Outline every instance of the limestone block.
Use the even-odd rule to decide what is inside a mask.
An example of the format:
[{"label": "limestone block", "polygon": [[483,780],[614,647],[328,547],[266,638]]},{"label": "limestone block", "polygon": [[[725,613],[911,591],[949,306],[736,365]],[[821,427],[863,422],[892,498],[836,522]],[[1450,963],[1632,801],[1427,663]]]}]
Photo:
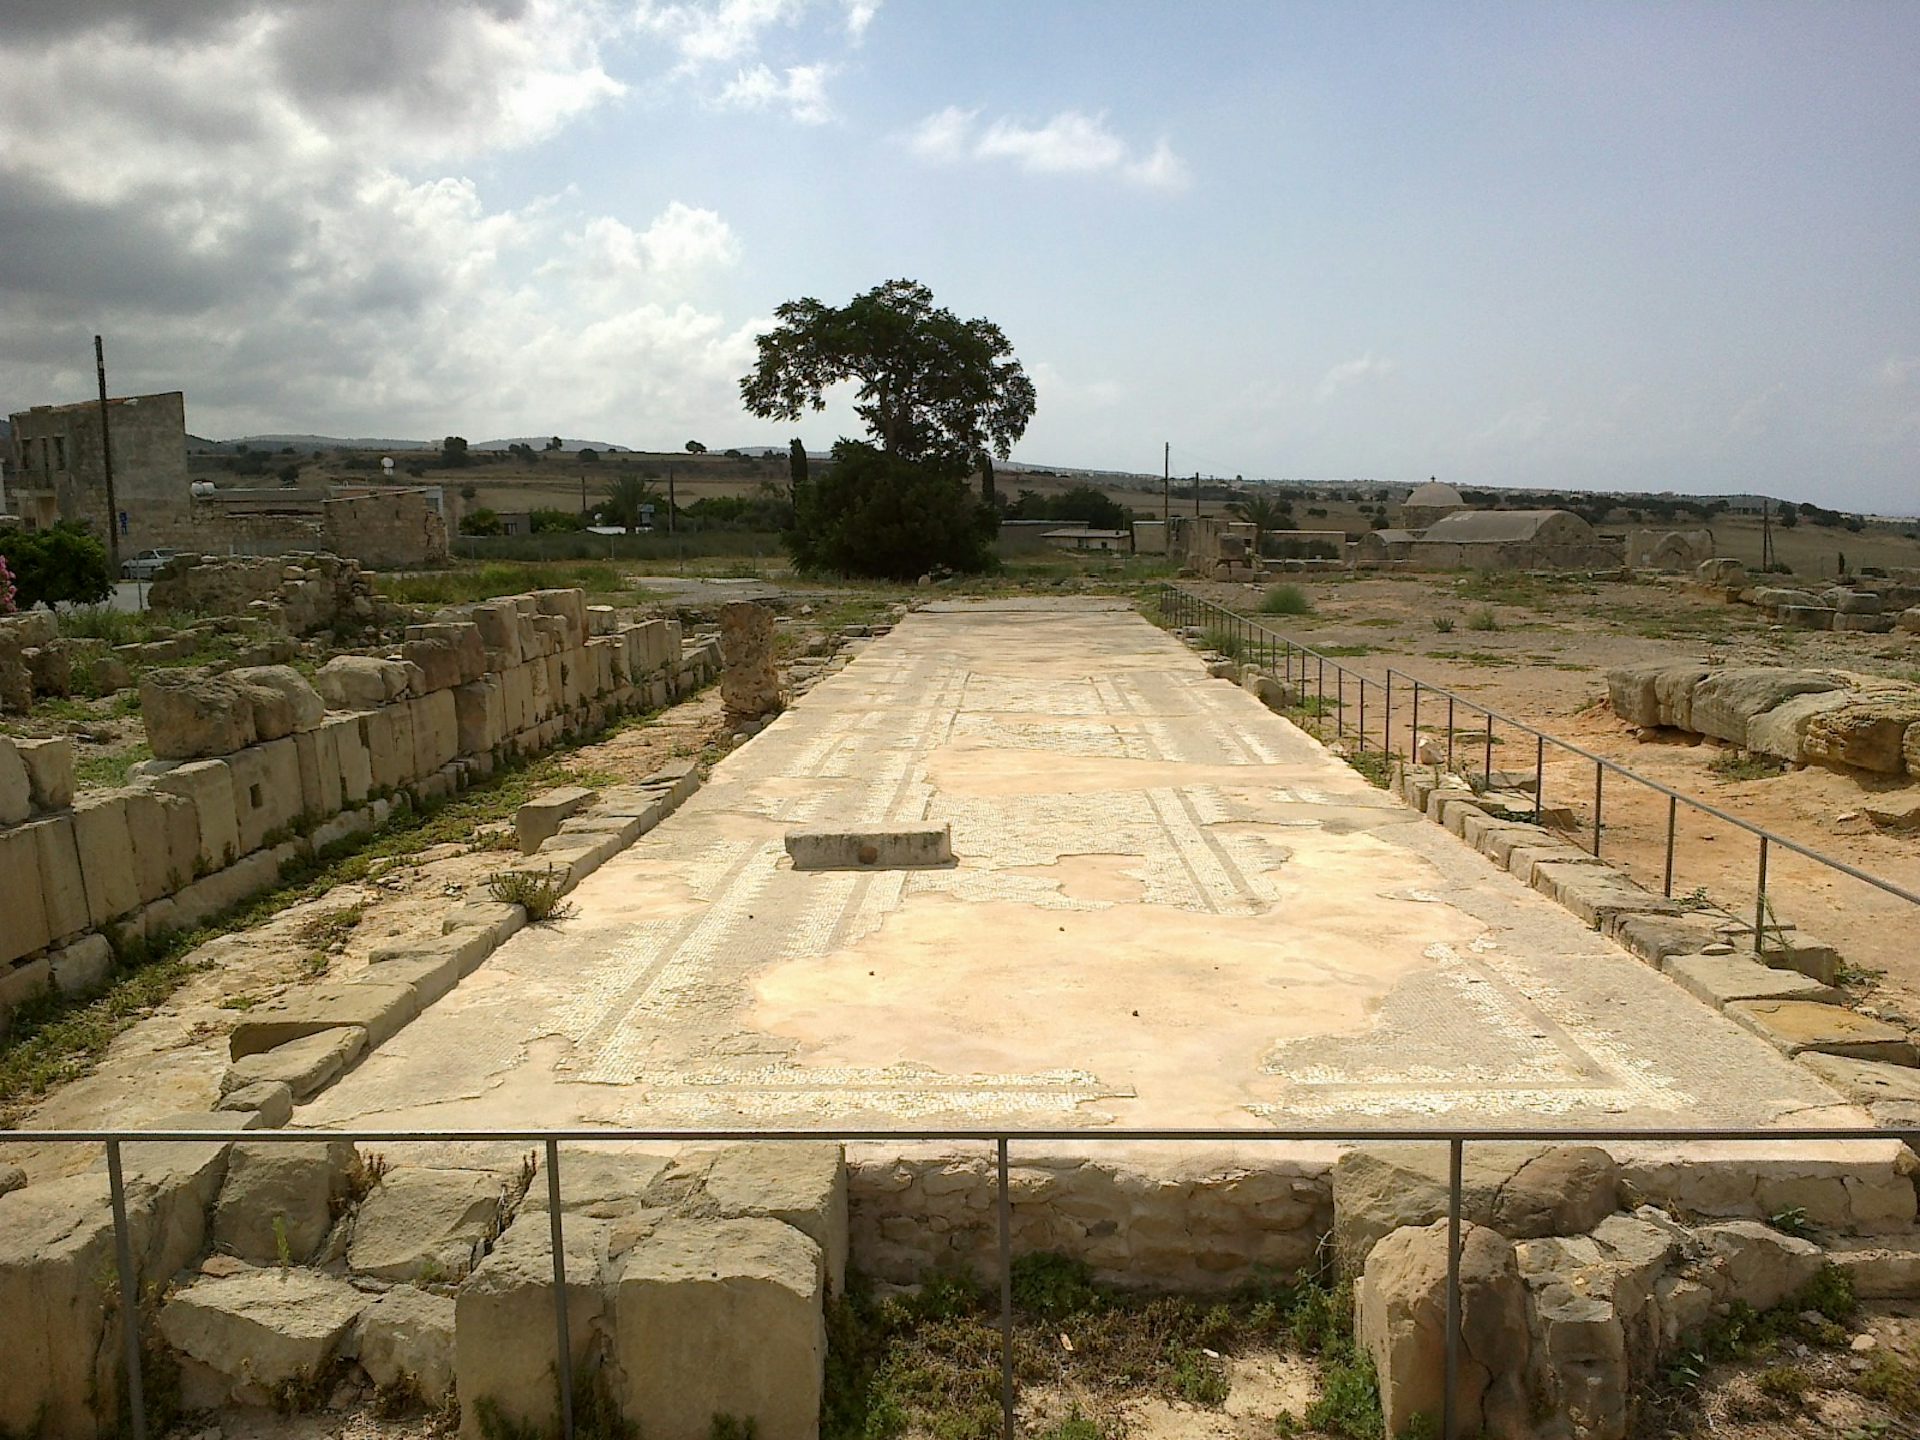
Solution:
[{"label": "limestone block", "polygon": [[358,720],[363,746],[368,756],[370,782],[373,792],[384,792],[399,789],[411,780],[414,760],[411,717],[406,702],[362,714]]},{"label": "limestone block", "polygon": [[588,695],[595,697],[607,695],[625,678],[616,673],[616,657],[619,653],[618,643],[605,639],[596,639],[589,642],[584,651],[588,663],[586,669],[589,678],[585,687]]},{"label": "limestone block", "polygon": [[734,1414],[753,1426],[762,1440],[816,1440],[826,1347],[819,1248],[811,1239],[790,1226],[766,1219],[676,1220],[661,1222],[647,1242],[630,1250],[612,1290],[612,1369],[616,1395],[624,1414],[645,1417],[650,1440],[708,1440],[715,1414]]},{"label": "limestone block", "polygon": [[735,601],[722,607],[720,619],[724,666],[721,683],[723,710],[732,719],[751,719],[779,711],[782,704],[780,680],[774,654],[775,636],[774,614],[769,607],[746,601]]},{"label": "limestone block", "polygon": [[65,737],[51,738],[19,738],[12,742],[27,771],[32,808],[43,811],[63,808],[71,804],[75,790],[72,741]]},{"label": "limestone block", "polygon": [[183,1401],[193,1408],[209,1408],[225,1403],[268,1405],[286,1388],[315,1383],[325,1372],[367,1304],[367,1298],[341,1280],[311,1270],[275,1268],[200,1279],[178,1292],[160,1309],[159,1334],[183,1359]]},{"label": "limestone block", "polygon": [[676,667],[682,659],[684,628],[680,620],[668,618],[660,622],[664,628],[662,640],[662,665],[669,667]]},{"label": "limestone block", "polygon": [[0,825],[14,825],[25,821],[33,811],[33,790],[27,766],[12,737],[0,736]]},{"label": "limestone block", "polygon": [[321,695],[300,673],[285,664],[236,668],[227,674],[229,681],[247,688],[255,706],[255,726],[257,738],[263,742],[310,729],[320,723],[326,708]]},{"label": "limestone block", "polygon": [[367,1030],[359,1026],[339,1026],[316,1031],[265,1050],[253,1052],[230,1065],[219,1083],[223,1097],[260,1084],[282,1084],[288,1088],[294,1100],[303,1103],[331,1083],[368,1048]]},{"label": "limestone block", "polygon": [[732,1146],[718,1153],[703,1177],[703,1193],[723,1218],[769,1218],[790,1224],[811,1238],[820,1249],[828,1293],[839,1294],[844,1286],[849,1240],[846,1166],[843,1147],[837,1144],[766,1142]]},{"label": "limestone block", "polygon": [[1894,627],[1891,619],[1881,615],[1836,612],[1831,616],[1830,627],[1833,631],[1877,634],[1890,633]]},{"label": "limestone block", "polygon": [[314,685],[330,709],[352,711],[375,709],[401,698],[405,693],[409,676],[404,666],[392,660],[367,656],[341,655],[329,659],[315,674]]},{"label": "limestone block", "polygon": [[[1518,1239],[1585,1232],[1617,1208],[1620,1171],[1607,1152],[1591,1146],[1477,1143],[1463,1149],[1462,1216]],[[1381,1146],[1348,1152],[1335,1166],[1331,1176],[1335,1211],[1334,1244],[1343,1267],[1356,1270],[1382,1237],[1403,1226],[1423,1226],[1448,1213],[1448,1148],[1438,1144]]]},{"label": "limestone block", "polygon": [[247,690],[223,678],[182,669],[152,669],[143,674],[140,683],[141,718],[154,756],[165,759],[191,759],[226,755],[253,743],[257,736],[253,699]]},{"label": "limestone block", "polygon": [[[556,651],[542,658],[540,664],[545,670],[546,708],[540,713],[543,721],[556,716],[567,704],[567,676],[566,663],[561,652]],[[540,692],[540,683],[536,680],[536,698]]]},{"label": "limestone block", "polygon": [[1845,993],[1796,972],[1772,968],[1742,956],[1689,954],[1670,957],[1661,968],[1692,995],[1719,1009],[1732,1001],[1790,999],[1837,1005],[1845,1004]]},{"label": "limestone block", "polygon": [[1837,1237],[1828,1244],[1826,1259],[1849,1278],[1856,1296],[1861,1299],[1909,1299],[1920,1295],[1920,1237],[1910,1232],[1904,1235],[1868,1238],[1856,1237]]},{"label": "limestone block", "polygon": [[126,792],[114,790],[77,796],[72,818],[90,920],[96,929],[133,910],[141,903],[127,813]]},{"label": "limestone block", "polygon": [[311,1144],[236,1143],[230,1152],[226,1176],[211,1218],[215,1248],[256,1265],[306,1264],[320,1248],[349,1192],[349,1176],[357,1154],[352,1141],[317,1139]]},{"label": "limestone block", "polygon": [[234,1060],[274,1049],[290,1041],[340,1027],[356,1027],[366,1032],[366,1043],[376,1049],[419,1013],[418,996],[409,986],[384,982],[371,978],[317,987],[247,1011],[229,1036],[229,1051]]},{"label": "limestone block", "polygon": [[435,690],[408,703],[412,721],[414,776],[423,779],[447,764],[459,753],[457,707],[451,688]]},{"label": "limestone block", "polygon": [[48,956],[52,985],[63,994],[72,997],[84,997],[98,994],[105,990],[111,978],[114,966],[113,950],[105,936],[90,933],[55,951]]},{"label": "limestone block", "polygon": [[592,803],[595,794],[592,790],[577,786],[552,789],[531,798],[516,810],[514,822],[516,837],[523,853],[532,854],[547,840],[558,834],[561,822],[578,813]]},{"label": "limestone block", "polygon": [[1843,688],[1841,679],[1823,672],[1772,667],[1731,667],[1713,671],[1693,688],[1690,729],[1745,747],[1750,719],[1795,696]]},{"label": "limestone block", "polygon": [[[1356,1341],[1373,1359],[1379,1381],[1386,1435],[1404,1435],[1421,1422],[1436,1423],[1442,1412],[1445,1378],[1448,1251],[1448,1225],[1442,1220],[1426,1227],[1398,1229],[1375,1246],[1356,1289]],[[1530,1344],[1525,1288],[1519,1276],[1512,1242],[1481,1225],[1462,1225],[1460,1258],[1461,1350],[1455,1401],[1461,1433],[1530,1434],[1524,1383]]]},{"label": "limestone block", "polygon": [[1881,597],[1877,593],[1835,586],[1824,592],[1822,598],[1840,614],[1853,615],[1876,616],[1881,613],[1882,605]]},{"label": "limestone block", "polygon": [[1654,696],[1654,679],[1666,666],[1663,661],[1615,668],[1607,672],[1609,704],[1614,713],[1623,720],[1637,727],[1657,727],[1662,723]]},{"label": "limestone block", "polygon": [[38,873],[38,893],[42,903],[50,939],[57,942],[85,931],[92,923],[72,815],[57,815],[29,822],[15,833],[21,836],[31,836]]},{"label": "limestone block", "polygon": [[509,598],[476,604],[466,612],[477,630],[487,653],[487,668],[498,671],[518,666],[525,660],[521,646],[520,613]]},{"label": "limestone block", "polygon": [[268,837],[289,833],[302,812],[303,799],[298,746],[290,737],[248,747],[227,757],[234,793],[239,853],[248,854],[269,843]]},{"label": "limestone block", "polygon": [[500,672],[496,676],[501,691],[502,721],[505,732],[510,735],[523,731],[533,724],[533,692],[532,667],[522,664]]},{"label": "limestone block", "polygon": [[0,895],[6,898],[0,905],[0,967],[45,948],[53,937],[42,889],[38,848],[34,831],[26,826],[0,831]]},{"label": "limestone block", "polygon": [[1811,604],[1807,605],[1783,605],[1777,611],[1778,618],[1784,623],[1794,628],[1812,630],[1830,630],[1838,614],[1829,606]]},{"label": "limestone block", "polygon": [[457,1280],[469,1274],[487,1242],[499,1231],[506,1198],[497,1175],[481,1170],[411,1168],[389,1172],[361,1204],[346,1256],[352,1272],[387,1281],[411,1281],[423,1276]]},{"label": "limestone block", "polygon": [[298,733],[293,737],[300,777],[301,807],[303,816],[311,823],[329,817],[340,811],[344,802],[338,738],[343,728],[337,721],[324,722],[316,728]]},{"label": "limestone block", "polygon": [[130,788],[121,792],[132,851],[133,869],[139,903],[151,902],[184,887],[191,875],[192,857],[185,872],[175,870],[169,823],[170,807],[185,804],[176,797],[142,788]]},{"label": "limestone block", "polygon": [[488,670],[487,644],[478,625],[470,620],[442,620],[430,624],[408,625],[405,639],[410,643],[417,641],[431,641],[445,646],[453,652],[459,677],[455,683],[464,683],[482,678]]},{"label": "limestone block", "polygon": [[546,589],[533,591],[532,595],[538,614],[559,617],[564,623],[567,643],[574,645],[583,644],[588,634],[587,626],[585,593],[578,589]]},{"label": "limestone block", "polygon": [[402,657],[418,671],[413,692],[417,696],[448,689],[464,682],[460,652],[450,640],[436,637],[406,640],[401,650]]},{"label": "limestone block", "polygon": [[175,912],[175,921],[180,927],[191,928],[219,915],[256,893],[271,886],[278,879],[279,863],[275,851],[263,850],[243,857],[231,864],[204,877],[171,897]]},{"label": "limestone block", "polygon": [[[547,1226],[517,1224],[509,1227],[455,1296],[454,1366],[463,1440],[482,1440],[481,1409],[493,1409],[507,1425],[529,1426],[544,1434],[558,1425],[553,1342],[555,1307],[552,1264]],[[563,1231],[569,1337],[574,1353],[565,1362],[570,1369],[592,1354],[604,1312],[603,1279],[607,1263],[610,1223],[583,1217],[568,1218]],[[663,1440],[649,1418],[649,1436]]]},{"label": "limestone block", "polygon": [[1803,758],[1823,765],[1861,769],[1879,774],[1900,775],[1904,768],[1903,739],[1910,728],[1920,724],[1920,691],[1909,697],[1884,696],[1853,701],[1812,717],[1804,730]]},{"label": "limestone block", "polygon": [[1795,696],[1753,717],[1748,723],[1745,749],[1796,764],[1804,759],[1804,742],[1810,723],[1819,716],[1851,704],[1851,694],[1843,689]]},{"label": "limestone block", "polygon": [[1915,1115],[1920,1115],[1920,1069],[1881,1061],[1863,1060],[1808,1051],[1797,1058],[1800,1062],[1852,1101],[1864,1105],[1896,1105]]},{"label": "limestone block", "polygon": [[1718,1276],[1709,1281],[1729,1300],[1741,1300],[1759,1312],[1775,1307],[1804,1290],[1818,1274],[1826,1258],[1820,1248],[1809,1241],[1783,1233],[1759,1221],[1735,1221],[1700,1227],[1694,1234],[1717,1263]]},{"label": "limestone block", "polygon": [[[557,701],[555,680],[557,676],[557,661],[549,656],[542,656],[530,661],[527,666],[531,688],[530,711],[530,723],[537,725],[545,720],[551,713]],[[553,660],[554,669],[549,668],[548,660]]]},{"label": "limestone block", "polygon": [[0,1034],[4,1034],[5,1023],[13,1009],[46,993],[51,987],[51,971],[48,959],[43,955],[0,967]]},{"label": "limestone block", "polygon": [[1638,912],[1621,912],[1602,925],[1603,932],[1632,953],[1658,967],[1674,956],[1699,953],[1705,946],[1716,942],[1720,938],[1712,922],[1705,917],[1687,914],[1650,914]]},{"label": "limestone block", "polygon": [[466,755],[489,753],[500,743],[505,733],[503,686],[493,678],[464,683],[454,691],[457,754]]},{"label": "limestone block", "polygon": [[1586,923],[1597,928],[1616,915],[1627,912],[1663,914],[1680,914],[1679,906],[1649,891],[1612,867],[1582,862],[1549,862],[1535,865],[1529,884],[1575,914]]},{"label": "limestone block", "polygon": [[241,856],[237,808],[232,771],[224,760],[205,760],[181,764],[159,773],[148,774],[139,781],[143,786],[181,797],[193,806],[198,836],[198,873],[210,872],[231,864]]},{"label": "limestone block", "polygon": [[409,1386],[430,1409],[440,1406],[453,1393],[456,1302],[453,1297],[424,1291],[411,1285],[397,1285],[378,1298],[361,1316],[357,1360],[377,1387],[394,1391]]},{"label": "limestone block", "polygon": [[949,824],[937,826],[877,827],[852,830],[794,830],[785,834],[785,847],[795,870],[888,869],[950,866],[954,861]]},{"label": "limestone block", "polygon": [[289,1123],[292,1117],[294,1102],[292,1092],[286,1084],[275,1081],[258,1081],[235,1089],[221,1096],[215,1106],[215,1110],[257,1113],[261,1128],[278,1129]]},{"label": "limestone block", "polygon": [[1912,1066],[1920,1063],[1920,1058],[1905,1031],[1844,1008],[1799,1000],[1758,1000],[1729,1002],[1723,1013],[1791,1057],[1809,1051],[1867,1060],[1879,1060]]},{"label": "limestone block", "polygon": [[1551,839],[1536,844],[1516,844],[1508,850],[1507,869],[1512,876],[1531,886],[1534,873],[1537,867],[1544,864],[1579,865],[1598,867],[1603,863],[1589,853],[1557,839]]},{"label": "limestone block", "polygon": [[1895,620],[1896,627],[1901,631],[1908,633],[1920,633],[1920,605],[1903,609]]},{"label": "limestone block", "polygon": [[[339,806],[357,806],[365,803],[373,788],[371,761],[358,716],[331,716],[313,733],[332,737],[320,744],[330,746],[336,762]],[[326,781],[317,779],[316,784],[326,793]]]}]

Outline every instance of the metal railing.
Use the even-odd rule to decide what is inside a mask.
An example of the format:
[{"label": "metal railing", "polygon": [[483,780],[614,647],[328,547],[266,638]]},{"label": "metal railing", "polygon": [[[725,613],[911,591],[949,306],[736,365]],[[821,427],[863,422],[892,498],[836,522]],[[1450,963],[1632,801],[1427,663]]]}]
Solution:
[{"label": "metal railing", "polygon": [[1357,1128],[1237,1129],[950,1129],[780,1130],[679,1129],[267,1130],[235,1132],[136,1129],[0,1131],[0,1147],[10,1143],[103,1146],[108,1170],[129,1427],[134,1440],[146,1440],[147,1422],[143,1381],[139,1277],[130,1231],[122,1149],[143,1144],[323,1144],[344,1139],[357,1143],[454,1145],[479,1142],[539,1145],[544,1155],[554,1305],[553,1340],[562,1440],[574,1440],[574,1365],[567,1307],[561,1144],[711,1144],[802,1142],[852,1144],[991,1144],[995,1155],[1001,1393],[1003,1440],[1015,1439],[1014,1337],[1009,1163],[1013,1144],[1124,1145],[1128,1144],[1427,1143],[1448,1147],[1448,1232],[1442,1440],[1460,1435],[1456,1398],[1461,1339],[1460,1262],[1465,1148],[1479,1142],[1664,1144],[1914,1142],[1920,1134],[1870,1127],[1772,1128],[1489,1128],[1384,1126]]},{"label": "metal railing", "polygon": [[[1243,658],[1298,692],[1300,709],[1308,709],[1309,683],[1314,697],[1310,708],[1316,719],[1332,708],[1336,740],[1352,736],[1356,751],[1365,754],[1370,740],[1366,706],[1369,686],[1380,698],[1374,712],[1380,719],[1376,750],[1412,762],[1418,749],[1421,701],[1446,702],[1445,769],[1472,768],[1458,752],[1460,712],[1482,719],[1481,735],[1468,737],[1466,752],[1481,750],[1481,783],[1493,788],[1496,724],[1534,740],[1532,795],[1535,822],[1544,817],[1547,746],[1551,746],[1593,766],[1589,852],[1601,857],[1607,777],[1612,775],[1666,799],[1662,895],[1673,897],[1678,823],[1681,806],[1752,836],[1757,844],[1751,927],[1753,953],[1762,954],[1770,931],[1780,937],[1788,927],[1769,921],[1769,868],[1774,850],[1783,850],[1918,908],[1920,893],[1815,849],[1449,689],[1386,666],[1384,681],[1375,679],[1262,623],[1168,582],[1159,591],[1161,615],[1175,625],[1218,630],[1242,647]],[[1397,680],[1403,707],[1410,701],[1409,743],[1403,755],[1393,732]],[[1345,714],[1349,685],[1358,691],[1358,715],[1350,727]],[[1334,695],[1327,699],[1327,669],[1334,671]]]}]

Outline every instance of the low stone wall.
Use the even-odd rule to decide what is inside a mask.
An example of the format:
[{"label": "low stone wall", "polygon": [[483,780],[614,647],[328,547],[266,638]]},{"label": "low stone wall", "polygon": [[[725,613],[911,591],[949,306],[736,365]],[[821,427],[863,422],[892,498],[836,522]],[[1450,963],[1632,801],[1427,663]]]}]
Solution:
[{"label": "low stone wall", "polygon": [[1642,729],[1674,729],[1718,739],[1749,752],[1796,764],[1815,764],[1842,771],[1864,771],[1878,775],[1920,777],[1920,686],[1881,677],[1839,670],[1780,667],[1713,667],[1688,663],[1658,662],[1612,669],[1607,677],[1610,706],[1620,718]]},{"label": "low stone wall", "polygon": [[[445,611],[435,623],[412,627],[394,656],[340,656],[320,669],[317,689],[287,666],[244,667],[215,676],[188,670],[153,670],[142,680],[142,715],[156,760],[139,765],[129,787],[73,795],[70,751],[35,750],[49,799],[25,813],[0,810],[0,892],[21,902],[0,908],[0,1019],[21,1001],[56,986],[84,989],[76,977],[101,971],[98,943],[87,938],[85,957],[68,964],[71,986],[56,976],[72,947],[86,938],[112,931],[129,938],[191,928],[277,882],[284,865],[384,822],[394,804],[442,801],[508,757],[537,752],[630,710],[661,707],[710,680],[717,667],[717,640],[684,646],[678,621],[621,624],[610,609],[587,606],[579,590],[554,590]],[[0,755],[0,794],[13,765],[24,766],[16,745]]]},{"label": "low stone wall", "polygon": [[357,628],[373,625],[378,614],[371,574],[364,573],[357,561],[324,552],[262,557],[177,557],[159,572],[148,592],[148,604],[153,610],[215,615],[253,614],[298,637],[344,624]]},{"label": "low stone wall", "polygon": [[1762,609],[1793,628],[1874,633],[1920,633],[1920,576],[1911,570],[1894,572],[1887,577],[1855,576],[1843,584],[1813,590],[1795,583],[1792,576],[1750,576],[1742,563],[1731,559],[1705,560],[1695,569],[1692,586],[1721,599]]}]

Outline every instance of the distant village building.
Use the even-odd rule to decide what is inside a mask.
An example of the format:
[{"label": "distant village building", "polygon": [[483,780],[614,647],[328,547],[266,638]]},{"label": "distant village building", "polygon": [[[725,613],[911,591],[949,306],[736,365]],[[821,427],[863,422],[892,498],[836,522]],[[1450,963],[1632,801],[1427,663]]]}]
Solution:
[{"label": "distant village building", "polygon": [[109,399],[107,409],[117,515],[109,513],[99,402],[38,406],[9,416],[15,461],[6,483],[5,510],[18,516],[26,529],[44,529],[62,521],[84,525],[105,540],[110,526],[118,529],[121,550],[191,546],[195,538],[187,464],[183,393],[165,393]]},{"label": "distant village building", "polygon": [[1065,527],[1045,531],[1043,538],[1053,548],[1074,551],[1125,551],[1130,548],[1131,532],[1124,530],[1107,530],[1088,527]]},{"label": "distant village building", "polygon": [[1391,528],[1370,531],[1360,537],[1354,548],[1354,561],[1356,568],[1377,568],[1410,559],[1418,536],[1413,530]]},{"label": "distant village building", "polygon": [[1447,516],[1470,508],[1460,492],[1450,485],[1431,480],[1411,491],[1400,507],[1400,528],[1404,530],[1421,530]]},{"label": "distant village building", "polygon": [[1411,544],[1409,559],[1415,567],[1431,569],[1465,568],[1495,570],[1609,568],[1623,563],[1620,542],[1602,537],[1582,518],[1563,510],[1464,510],[1444,516],[1421,531]]},{"label": "distant village building", "polygon": [[1633,529],[1626,535],[1624,563],[1633,568],[1681,572],[1690,571],[1715,554],[1714,535],[1709,528],[1686,530]]}]

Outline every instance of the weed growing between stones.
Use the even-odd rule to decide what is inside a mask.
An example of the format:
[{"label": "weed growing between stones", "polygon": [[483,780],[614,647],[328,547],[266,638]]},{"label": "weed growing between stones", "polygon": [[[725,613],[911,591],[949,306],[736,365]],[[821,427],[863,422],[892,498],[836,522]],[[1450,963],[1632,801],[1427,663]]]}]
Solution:
[{"label": "weed growing between stones", "polygon": [[1238,634],[1223,628],[1216,627],[1207,630],[1202,638],[1203,646],[1229,659],[1239,660],[1245,649],[1245,643]]},{"label": "weed growing between stones", "polygon": [[1730,781],[1745,781],[1776,777],[1785,773],[1787,764],[1773,757],[1729,748],[1717,755],[1708,765],[1709,771],[1720,779]]},{"label": "weed growing between stones", "polygon": [[[1082,1262],[1042,1253],[1015,1259],[1012,1283],[1015,1305],[1014,1370],[1017,1387],[1059,1386],[1076,1395],[1070,1414],[1046,1432],[1046,1440],[1092,1440],[1118,1431],[1118,1402],[1145,1394],[1206,1407],[1219,1406],[1229,1394],[1228,1357],[1283,1349],[1314,1356],[1322,1369],[1323,1390],[1300,1421],[1326,1434],[1368,1440],[1381,1436],[1380,1400],[1370,1364],[1354,1345],[1351,1289],[1314,1280],[1257,1283],[1220,1298],[1137,1294],[1095,1284]],[[916,1289],[879,1294],[856,1276],[828,1312],[829,1353],[821,1430],[823,1440],[895,1440],[909,1433],[937,1435],[943,1440],[996,1440],[1001,1426],[997,1296],[965,1274],[936,1273]]]}]

